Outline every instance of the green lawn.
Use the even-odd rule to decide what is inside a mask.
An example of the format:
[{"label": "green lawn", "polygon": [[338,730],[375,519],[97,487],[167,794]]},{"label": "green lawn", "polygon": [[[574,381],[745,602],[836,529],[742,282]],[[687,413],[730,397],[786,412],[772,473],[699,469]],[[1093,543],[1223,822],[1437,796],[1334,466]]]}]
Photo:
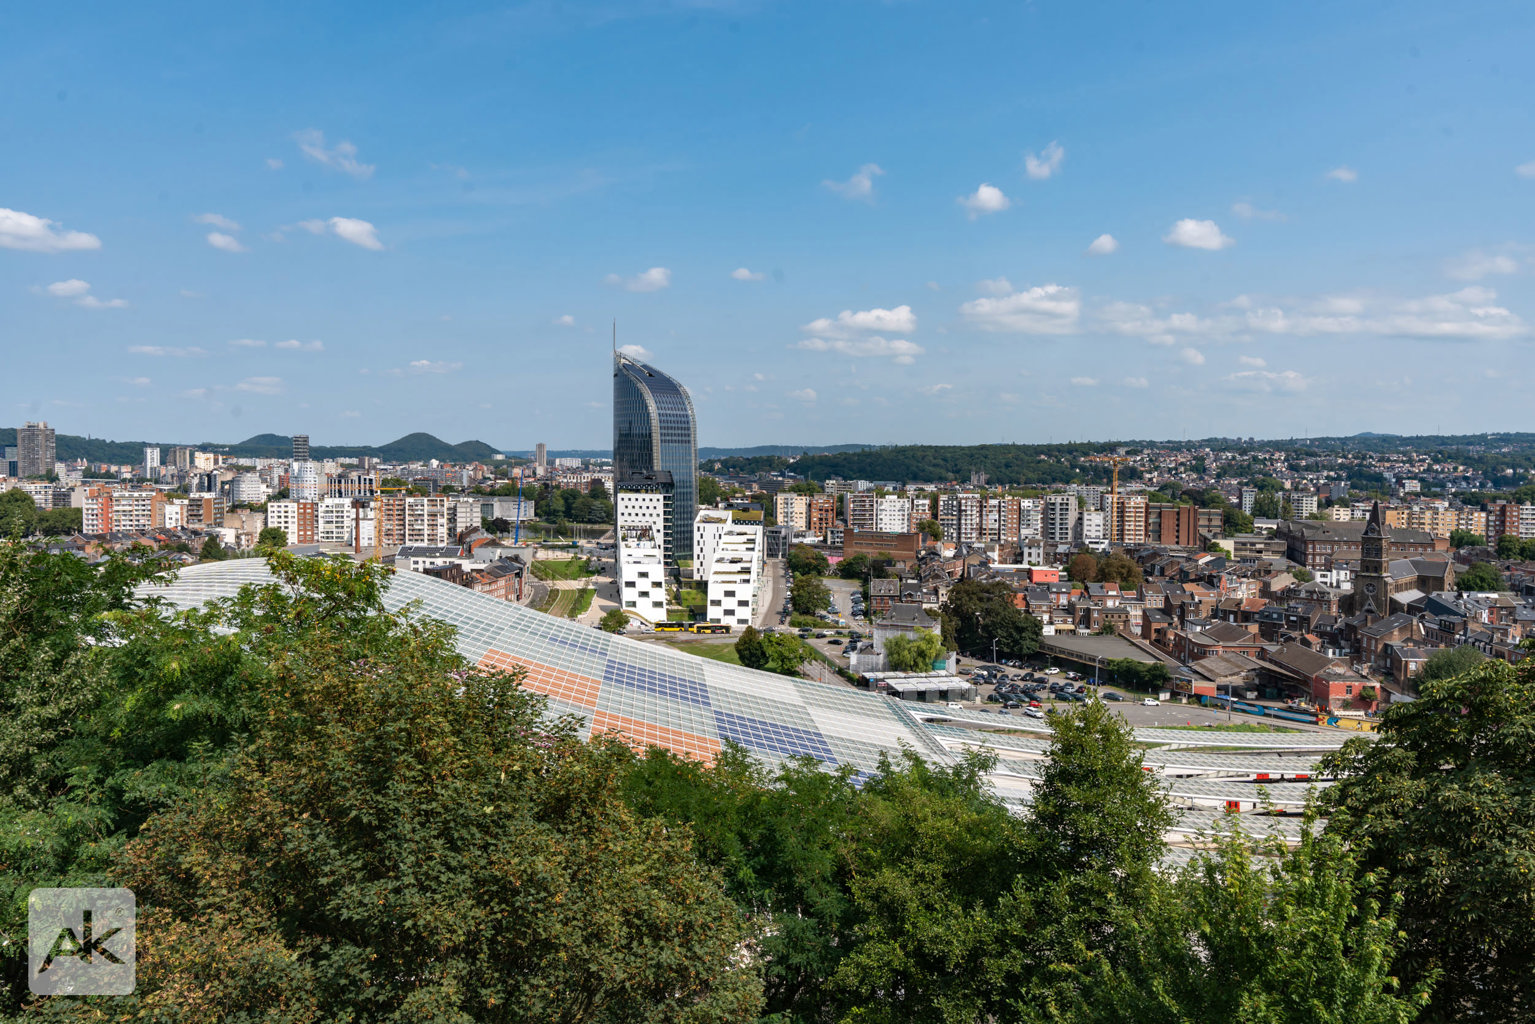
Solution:
[{"label": "green lawn", "polygon": [[678,591],[678,603],[685,608],[703,608],[707,602],[707,597],[704,591],[684,588]]},{"label": "green lawn", "polygon": [[595,593],[594,588],[583,588],[577,591],[570,610],[567,614],[571,618],[578,618],[590,608]]},{"label": "green lawn", "polygon": [[533,574],[541,580],[577,580],[591,575],[586,559],[578,557],[562,560],[535,560],[531,566]]},{"label": "green lawn", "polygon": [[1257,722],[1230,722],[1232,723],[1202,724],[1192,727],[1204,730],[1215,731],[1249,733],[1300,733],[1304,730]]},{"label": "green lawn", "polygon": [[594,594],[594,588],[550,590],[550,599],[540,610],[555,616],[571,618],[577,617],[589,608]]},{"label": "green lawn", "polygon": [[716,643],[696,641],[690,642],[666,643],[665,645],[679,651],[700,657],[735,665],[740,665],[733,643]]}]

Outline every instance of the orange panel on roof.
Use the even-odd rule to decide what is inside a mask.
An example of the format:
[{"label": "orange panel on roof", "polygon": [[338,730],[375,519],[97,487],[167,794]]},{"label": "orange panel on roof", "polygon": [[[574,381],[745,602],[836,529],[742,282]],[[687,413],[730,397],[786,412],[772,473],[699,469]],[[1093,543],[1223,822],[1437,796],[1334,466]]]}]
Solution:
[{"label": "orange panel on roof", "polygon": [[523,684],[529,689],[547,696],[587,708],[595,708],[601,684],[599,680],[583,675],[534,663],[519,661],[504,653],[490,648],[480,660],[480,666],[508,671],[520,668],[527,672]]},{"label": "orange panel on roof", "polygon": [[616,732],[626,743],[639,749],[651,746],[658,746],[677,754],[711,762],[722,747],[718,740],[603,711],[597,711],[594,715],[591,730],[591,736]]}]

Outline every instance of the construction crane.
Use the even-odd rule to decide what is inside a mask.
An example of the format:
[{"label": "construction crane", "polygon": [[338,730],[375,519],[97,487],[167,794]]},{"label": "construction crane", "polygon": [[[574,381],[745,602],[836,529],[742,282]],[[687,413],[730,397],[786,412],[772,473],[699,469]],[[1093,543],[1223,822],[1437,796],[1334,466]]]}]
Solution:
[{"label": "construction crane", "polygon": [[1128,456],[1116,454],[1114,455],[1093,455],[1085,457],[1086,461],[1105,462],[1112,464],[1110,521],[1109,522],[1109,540],[1111,547],[1116,541],[1116,519],[1120,514],[1117,498],[1118,477],[1120,466],[1125,463],[1132,461]]}]

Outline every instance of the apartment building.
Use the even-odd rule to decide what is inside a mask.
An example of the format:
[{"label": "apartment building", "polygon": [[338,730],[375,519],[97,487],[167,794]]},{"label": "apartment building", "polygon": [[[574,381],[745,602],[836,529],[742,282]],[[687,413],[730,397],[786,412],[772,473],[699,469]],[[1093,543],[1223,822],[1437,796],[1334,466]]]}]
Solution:
[{"label": "apartment building", "polygon": [[270,492],[258,473],[246,472],[236,476],[229,484],[229,500],[232,505],[258,505],[266,501]]},{"label": "apartment building", "polygon": [[[808,533],[824,538],[837,521],[837,496],[833,494],[807,494],[787,492],[781,492],[775,496],[775,521],[781,525],[792,525],[797,532]],[[848,516],[867,516],[872,524],[874,512],[872,504],[866,508],[863,500],[856,503],[854,499],[867,499],[872,503],[873,493],[848,495]]]},{"label": "apartment building", "polygon": [[1107,514],[1103,510],[1085,507],[1080,509],[1077,522],[1074,530],[1073,543],[1098,551],[1105,550],[1108,546]]},{"label": "apartment building", "polygon": [[127,488],[93,487],[86,492],[83,504],[82,527],[83,533],[92,534],[164,528],[164,494],[151,488]]},{"label": "apartment building", "polygon": [[289,497],[296,500],[314,503],[320,500],[324,488],[323,475],[319,464],[310,460],[292,461],[289,472]]},{"label": "apartment building", "polygon": [[289,545],[318,543],[318,503],[314,501],[289,499],[268,502],[266,516],[266,527],[282,529]]},{"label": "apartment building", "polygon": [[351,498],[327,497],[318,503],[316,513],[316,539],[318,543],[352,545],[354,540],[356,525],[356,519],[354,507],[357,503]]},{"label": "apartment building", "polygon": [[1301,517],[1315,515],[1319,507],[1318,496],[1314,493],[1291,492],[1287,497],[1290,503],[1293,517]]},{"label": "apartment building", "polygon": [[1492,501],[1487,506],[1487,528],[1486,537],[1489,543],[1495,543],[1497,538],[1507,534],[1523,539],[1535,538],[1535,504],[1518,505],[1507,501]]},{"label": "apartment building", "polygon": [[1147,499],[1143,496],[1120,495],[1116,498],[1111,495],[1105,499],[1105,507],[1110,523],[1110,541],[1115,544],[1136,546],[1146,544]]},{"label": "apartment building", "polygon": [[1060,493],[1046,495],[1043,500],[1043,512],[1042,539],[1048,544],[1070,544],[1076,524],[1078,503],[1076,495]]},{"label": "apartment building", "polygon": [[56,434],[46,421],[38,422],[27,422],[16,431],[18,475],[22,477],[43,476],[54,471],[56,462]]},{"label": "apartment building", "polygon": [[861,532],[876,532],[903,533],[913,529],[913,502],[905,496],[890,494],[879,496],[873,491],[863,491],[848,494],[845,499],[847,512],[847,525],[849,529]]},{"label": "apartment building", "polygon": [[763,525],[760,513],[707,509],[701,509],[695,520],[694,539],[695,575],[707,585],[706,619],[712,623],[729,625],[738,629],[751,625],[759,587],[762,579],[763,553]]},{"label": "apartment building", "polygon": [[373,502],[375,513],[375,527],[379,534],[379,545],[394,549],[403,545],[420,545],[443,546],[449,543],[447,507],[446,496],[377,496]]},{"label": "apartment building", "polygon": [[985,515],[985,500],[981,495],[972,493],[942,494],[939,500],[939,522],[945,541],[974,543],[983,540],[983,526]]}]

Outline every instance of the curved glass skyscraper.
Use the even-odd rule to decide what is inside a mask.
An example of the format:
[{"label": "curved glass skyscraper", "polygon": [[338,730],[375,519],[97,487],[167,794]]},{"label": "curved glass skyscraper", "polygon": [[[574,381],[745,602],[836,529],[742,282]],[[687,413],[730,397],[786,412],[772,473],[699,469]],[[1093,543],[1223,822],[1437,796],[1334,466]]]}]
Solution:
[{"label": "curved glass skyscraper", "polygon": [[697,451],[696,422],[693,404],[685,387],[667,374],[618,352],[614,354],[614,423],[613,460],[615,491],[629,474],[669,471],[673,482],[671,549],[674,560],[691,560],[693,556],[693,526],[697,508]]}]

